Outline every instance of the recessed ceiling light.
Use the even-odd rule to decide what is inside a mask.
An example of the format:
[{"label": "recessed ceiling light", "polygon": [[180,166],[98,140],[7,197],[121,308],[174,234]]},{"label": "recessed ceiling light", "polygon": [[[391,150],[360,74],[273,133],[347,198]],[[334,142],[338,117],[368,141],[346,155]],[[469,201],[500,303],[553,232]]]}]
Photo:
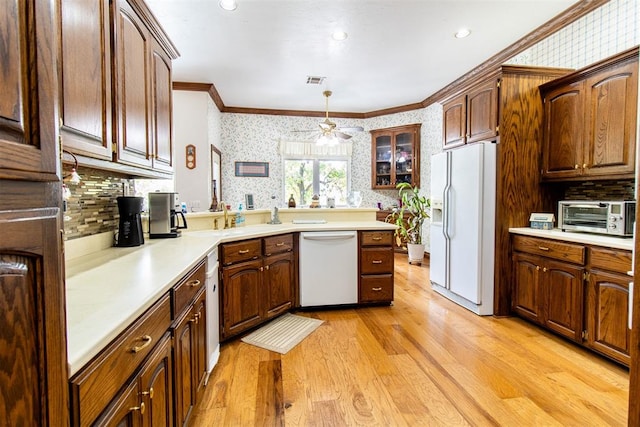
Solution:
[{"label": "recessed ceiling light", "polygon": [[466,28],[462,28],[455,33],[455,37],[458,38],[464,38],[470,35],[471,31],[470,30]]},{"label": "recessed ceiling light", "polygon": [[332,38],[337,41],[341,41],[345,40],[348,36],[349,35],[345,32],[341,30],[337,30],[332,33]]},{"label": "recessed ceiling light", "polygon": [[237,8],[237,4],[235,0],[220,0],[219,3],[220,7],[225,10],[229,11],[233,11]]}]

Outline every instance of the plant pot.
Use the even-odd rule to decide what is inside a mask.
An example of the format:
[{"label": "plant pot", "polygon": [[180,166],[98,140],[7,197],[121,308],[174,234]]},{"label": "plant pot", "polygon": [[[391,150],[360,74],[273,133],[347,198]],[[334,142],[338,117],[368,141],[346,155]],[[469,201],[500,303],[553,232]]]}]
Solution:
[{"label": "plant pot", "polygon": [[411,264],[421,265],[424,257],[425,245],[423,244],[419,244],[407,243],[408,255],[410,265]]}]

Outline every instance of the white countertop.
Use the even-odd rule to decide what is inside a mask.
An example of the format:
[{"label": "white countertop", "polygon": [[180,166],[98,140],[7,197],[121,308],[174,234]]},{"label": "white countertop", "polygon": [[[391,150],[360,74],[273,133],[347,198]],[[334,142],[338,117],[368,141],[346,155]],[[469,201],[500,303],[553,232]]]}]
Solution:
[{"label": "white countertop", "polygon": [[226,230],[218,230],[185,232],[179,238],[146,240],[144,245],[132,248],[119,248],[113,247],[69,260],[66,264],[66,292],[67,340],[69,375],[73,375],[96,355],[111,341],[165,293],[192,268],[220,243],[292,232],[342,230],[395,230],[394,225],[376,221],[357,222],[346,221],[320,224],[299,224],[285,223],[278,225],[259,224]]},{"label": "white countertop", "polygon": [[519,228],[509,228],[509,233],[559,240],[578,243],[587,244],[632,251],[634,247],[634,239],[587,233],[563,231],[559,229],[546,230],[536,229],[525,227]]}]

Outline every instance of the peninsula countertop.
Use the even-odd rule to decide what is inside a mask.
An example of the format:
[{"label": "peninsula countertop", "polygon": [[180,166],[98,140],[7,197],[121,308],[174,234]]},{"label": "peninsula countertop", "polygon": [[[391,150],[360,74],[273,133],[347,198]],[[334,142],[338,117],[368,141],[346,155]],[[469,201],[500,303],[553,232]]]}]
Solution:
[{"label": "peninsula countertop", "polygon": [[69,375],[73,376],[77,372],[130,324],[150,307],[211,251],[221,243],[293,232],[341,230],[395,230],[395,225],[377,221],[338,221],[319,224],[301,224],[285,223],[277,225],[261,224],[223,230],[206,230],[185,232],[179,238],[146,240],[144,245],[130,248],[112,247],[71,259],[66,262],[66,292],[67,340]]}]

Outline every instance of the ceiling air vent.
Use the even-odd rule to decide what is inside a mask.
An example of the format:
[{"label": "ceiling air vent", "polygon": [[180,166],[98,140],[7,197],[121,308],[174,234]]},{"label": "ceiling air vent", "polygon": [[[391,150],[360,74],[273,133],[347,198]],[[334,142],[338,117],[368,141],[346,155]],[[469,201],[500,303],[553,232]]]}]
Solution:
[{"label": "ceiling air vent", "polygon": [[323,83],[326,77],[316,76],[307,76],[307,80],[306,83],[308,84],[319,85]]}]

